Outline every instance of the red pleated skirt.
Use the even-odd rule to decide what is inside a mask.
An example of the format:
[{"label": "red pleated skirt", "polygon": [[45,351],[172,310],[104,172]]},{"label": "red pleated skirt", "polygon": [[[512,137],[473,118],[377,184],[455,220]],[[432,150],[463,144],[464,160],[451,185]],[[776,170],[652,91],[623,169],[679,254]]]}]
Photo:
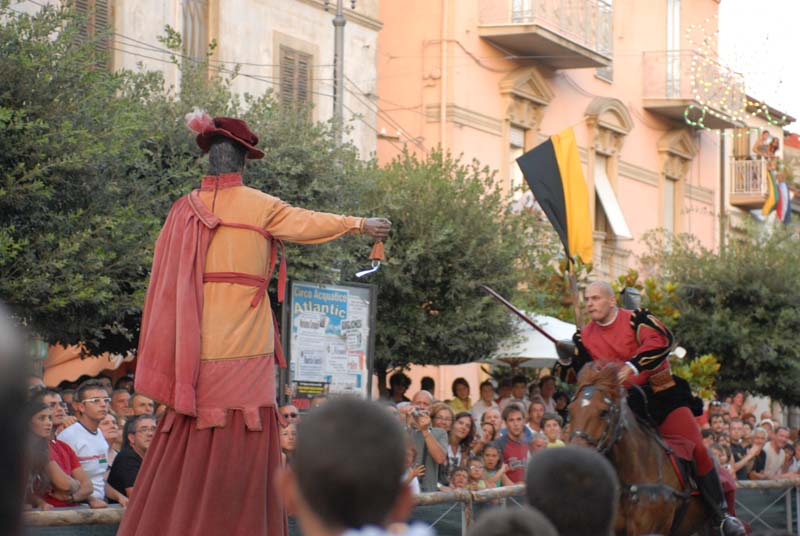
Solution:
[{"label": "red pleated skirt", "polygon": [[275,407],[259,408],[262,431],[251,431],[246,428],[242,411],[230,410],[224,427],[197,429],[197,419],[169,411],[162,419],[136,480],[133,493],[120,525],[118,536],[192,535],[257,536],[285,536],[288,531],[283,501],[274,484],[276,472],[280,466],[278,415]]}]

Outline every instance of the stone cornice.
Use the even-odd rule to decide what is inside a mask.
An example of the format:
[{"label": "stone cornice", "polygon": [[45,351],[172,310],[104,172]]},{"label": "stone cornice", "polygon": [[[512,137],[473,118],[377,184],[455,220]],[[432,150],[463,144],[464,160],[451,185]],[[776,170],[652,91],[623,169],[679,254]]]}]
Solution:
[{"label": "stone cornice", "polygon": [[621,160],[619,164],[618,172],[619,176],[624,177],[652,186],[659,187],[659,173],[637,165]]},{"label": "stone cornice", "polygon": [[[501,136],[503,132],[503,123],[501,119],[493,117],[453,104],[446,105],[446,121],[465,126],[471,127],[494,135]],[[425,105],[425,115],[427,122],[436,122],[440,121],[440,105],[437,103]]]},{"label": "stone cornice", "polygon": [[[344,8],[344,14],[347,21],[355,23],[378,32],[384,27],[383,23],[378,20],[355,11]],[[324,11],[324,0],[296,0],[302,3],[306,4]],[[335,4],[333,9],[328,11],[331,15],[333,17],[335,10]]]},{"label": "stone cornice", "polygon": [[698,186],[694,186],[690,184],[685,184],[684,188],[685,197],[697,201],[707,204],[713,204],[714,194],[712,190]]}]

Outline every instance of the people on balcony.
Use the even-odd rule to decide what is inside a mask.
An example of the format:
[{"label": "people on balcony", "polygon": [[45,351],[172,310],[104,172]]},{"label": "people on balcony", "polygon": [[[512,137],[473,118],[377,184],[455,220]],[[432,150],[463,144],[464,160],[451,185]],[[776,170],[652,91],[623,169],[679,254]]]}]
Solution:
[{"label": "people on balcony", "polygon": [[769,152],[769,146],[770,134],[768,130],[763,130],[760,137],[755,143],[752,149],[753,153],[759,158],[763,158],[766,159],[770,157]]}]

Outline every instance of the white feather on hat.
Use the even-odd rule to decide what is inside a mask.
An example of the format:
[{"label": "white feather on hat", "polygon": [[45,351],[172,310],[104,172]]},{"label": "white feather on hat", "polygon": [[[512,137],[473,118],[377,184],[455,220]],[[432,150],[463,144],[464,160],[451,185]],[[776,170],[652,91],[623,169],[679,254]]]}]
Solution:
[{"label": "white feather on hat", "polygon": [[185,119],[187,128],[199,134],[201,134],[215,128],[215,126],[212,119],[206,111],[199,108],[195,107],[192,112],[186,114]]}]

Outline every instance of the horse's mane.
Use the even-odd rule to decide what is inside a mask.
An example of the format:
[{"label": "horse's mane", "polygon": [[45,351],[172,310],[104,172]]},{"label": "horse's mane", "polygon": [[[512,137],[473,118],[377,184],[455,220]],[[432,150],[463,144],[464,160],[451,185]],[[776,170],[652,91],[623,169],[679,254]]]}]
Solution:
[{"label": "horse's mane", "polygon": [[617,378],[618,372],[622,364],[614,362],[599,362],[593,361],[585,365],[581,370],[578,377],[578,389],[588,385],[593,385],[597,387],[601,390],[616,398],[620,390],[620,384]]}]

